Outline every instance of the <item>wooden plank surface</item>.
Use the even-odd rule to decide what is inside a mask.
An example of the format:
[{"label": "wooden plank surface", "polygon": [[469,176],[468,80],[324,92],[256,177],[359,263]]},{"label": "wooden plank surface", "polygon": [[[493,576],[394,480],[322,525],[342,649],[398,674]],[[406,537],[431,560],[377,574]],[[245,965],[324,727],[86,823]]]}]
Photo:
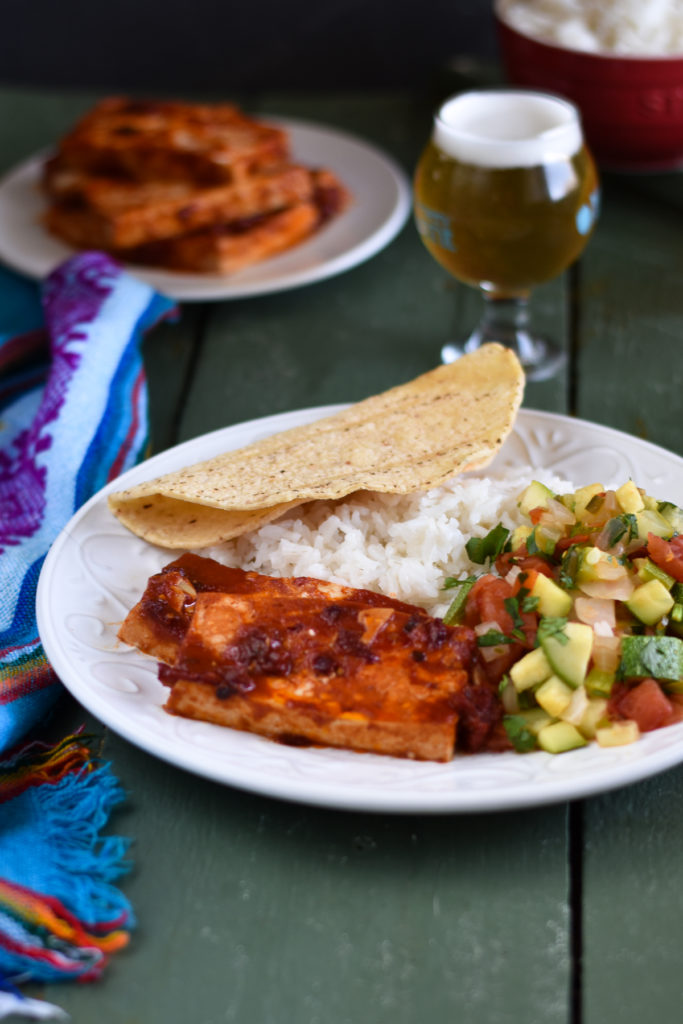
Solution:
[{"label": "wooden plank surface", "polygon": [[[102,981],[94,985],[50,987],[43,993],[70,1011],[74,1024],[147,1024],[234,1021],[252,1024],[432,1021],[446,1015],[459,1023],[596,1024],[611,1018],[613,991],[628,993],[619,1012],[627,1024],[655,1008],[657,1021],[676,1021],[681,993],[675,964],[680,938],[680,771],[582,804],[570,817],[567,805],[512,814],[434,818],[370,816],[308,808],[243,794],[168,767],[104,729],[104,751],[130,796],[111,828],[134,837],[134,871],[124,885],[140,919],[130,949],[116,958]],[[278,295],[184,308],[179,323],[165,326],[145,342],[154,450],[233,422],[287,409],[361,398],[435,366],[442,341],[467,333],[478,316],[476,294],[449,280],[425,253],[410,222],[384,253],[332,280]],[[539,326],[576,345],[576,364],[552,381],[527,386],[525,406],[565,412],[574,401],[579,415],[641,434],[681,451],[675,410],[679,408],[681,301],[677,279],[676,192],[669,181],[648,186],[616,178],[607,182],[602,222],[577,272],[539,290],[533,301]],[[411,172],[427,133],[428,104],[405,96],[271,96],[255,98],[252,107],[336,125],[375,141]],[[82,96],[44,96],[0,90],[0,166],[4,167],[48,143],[90,99]],[[84,716],[68,699],[57,723],[73,727]],[[579,978],[584,998],[573,1001],[569,988]]]},{"label": "wooden plank surface", "polygon": [[[603,206],[599,226],[582,262],[577,399],[577,413],[583,417],[619,428],[683,454],[680,411],[683,386],[683,293],[681,287],[682,246],[680,228],[683,182],[679,174],[651,176],[605,176]],[[683,769],[679,768],[632,787],[587,801],[576,821],[586,855],[582,867],[583,921],[579,923],[582,948],[583,1023],[598,1024],[615,1019],[616,1003],[621,1024],[640,1024],[645,1018],[663,1024],[678,1024],[683,1014],[683,981],[680,952],[683,928],[683,866],[679,853],[683,845]],[[666,482],[659,497],[666,498]]]},{"label": "wooden plank surface", "polygon": [[[342,1024],[364,1020],[405,1024],[447,1016],[465,1024],[514,1024],[521,1019],[567,1024],[571,973],[567,815],[565,807],[477,817],[382,817],[313,809],[243,794],[169,767],[104,730],[104,752],[127,789],[130,799],[111,827],[134,837],[134,871],[124,884],[140,921],[129,950],[116,958],[100,984],[46,988],[44,994],[66,1008],[75,1024],[248,1021],[252,1024]],[[411,223],[396,241],[375,259],[333,280],[288,293],[184,310],[179,324],[166,326],[145,344],[155,450],[230,422],[285,409],[360,398],[435,366],[447,333],[471,327],[478,299],[450,281],[423,250]],[[425,115],[409,97],[292,98],[265,97],[255,106],[353,129],[387,149],[410,171],[429,128]],[[19,109],[3,154],[7,164],[47,143],[66,126],[66,113],[85,107],[83,96],[42,98],[0,91],[0,115]],[[564,409],[565,379],[537,387],[534,404]],[[546,318],[565,331],[564,283],[544,298]],[[83,713],[67,699],[61,720],[65,728],[82,722]]]},{"label": "wooden plank surface", "polygon": [[[195,886],[211,874],[229,899],[231,928],[213,919],[209,927],[234,949],[235,933],[242,936],[237,989],[227,1012],[237,1020],[412,1021],[423,1011],[431,1019],[446,1013],[464,1022],[533,1019],[567,1021],[570,958],[566,808],[463,819],[382,819],[273,804],[243,797],[192,780],[192,787],[229,809],[219,843],[229,864],[216,864],[216,844],[184,840],[199,870]],[[448,332],[469,329],[478,312],[478,297],[451,281],[428,257],[411,222],[382,254],[336,278],[302,290],[214,305],[210,310],[201,352],[179,426],[181,439],[230,423],[283,410],[357,399],[411,378],[435,365]],[[410,171],[423,140],[415,138],[413,107],[396,99],[308,101],[265,97],[260,109],[326,122],[373,138]],[[540,298],[539,317],[563,336],[566,330],[565,281]],[[536,404],[563,409],[566,379],[536,386]],[[255,894],[246,905],[236,897],[232,872],[245,862],[252,866],[239,883]],[[150,804],[151,841],[170,810]],[[215,811],[195,808],[188,799],[194,821],[215,820]],[[259,964],[253,963],[253,928],[261,938]],[[217,996],[209,984],[205,997],[208,1020]],[[527,878],[534,877],[535,899],[529,903]],[[209,891],[201,902],[212,907]]]}]

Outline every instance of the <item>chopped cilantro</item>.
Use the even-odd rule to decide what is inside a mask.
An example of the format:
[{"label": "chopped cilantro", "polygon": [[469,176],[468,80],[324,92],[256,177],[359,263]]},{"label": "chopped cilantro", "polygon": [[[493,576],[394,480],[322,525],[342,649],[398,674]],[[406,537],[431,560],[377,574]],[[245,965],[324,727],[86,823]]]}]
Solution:
[{"label": "chopped cilantro", "polygon": [[528,596],[523,599],[522,604],[522,611],[526,613],[532,612],[536,610],[538,606],[539,602],[539,598],[535,596]]},{"label": "chopped cilantro", "polygon": [[547,617],[541,619],[539,623],[537,635],[539,640],[551,637],[554,637],[560,644],[565,645],[570,641],[564,630],[568,621],[566,617]]},{"label": "chopped cilantro", "polygon": [[471,590],[476,580],[476,576],[470,576],[462,580],[453,580],[453,578],[448,578],[445,583],[445,587],[449,588],[458,587],[458,592],[443,617],[444,624],[451,625],[461,622],[468,597]]},{"label": "chopped cilantro", "polygon": [[484,634],[480,635],[477,639],[478,646],[483,647],[502,645],[513,643],[514,639],[497,630],[490,629]]},{"label": "chopped cilantro", "polygon": [[444,582],[443,589],[453,589],[472,584],[476,581],[476,576],[472,575],[463,579],[459,579],[455,577],[447,577]]},{"label": "chopped cilantro", "polygon": [[559,585],[565,589],[570,590],[574,588],[576,575],[579,567],[579,555],[576,545],[571,545],[567,550],[562,558],[558,581]]},{"label": "chopped cilantro", "polygon": [[638,523],[636,515],[632,513],[625,513],[620,518],[626,523],[628,530],[627,542],[629,542],[638,536]]},{"label": "chopped cilantro", "polygon": [[607,548],[611,547],[624,537],[625,543],[630,542],[634,537],[638,535],[638,527],[635,515],[631,513],[625,513],[611,519],[606,523],[605,530],[606,531],[605,538]]},{"label": "chopped cilantro", "polygon": [[504,599],[504,607],[512,619],[515,627],[519,630],[523,625],[523,621],[521,617],[519,606],[519,601],[517,597],[509,597]]},{"label": "chopped cilantro", "polygon": [[535,528],[531,533],[526,539],[526,545],[528,554],[531,555],[539,554],[540,550],[536,541],[535,532]]},{"label": "chopped cilantro", "polygon": [[501,554],[505,547],[510,531],[499,522],[484,538],[470,538],[465,545],[467,553],[472,562],[483,565],[487,560],[493,560]]},{"label": "chopped cilantro", "polygon": [[526,724],[525,720],[522,716],[514,715],[507,715],[503,717],[503,724],[508,737],[515,750],[520,753],[530,752],[536,748],[536,738]]},{"label": "chopped cilantro", "polygon": [[613,546],[619,540],[624,536],[628,529],[627,525],[623,520],[621,516],[610,519],[605,526],[605,541],[608,548]]},{"label": "chopped cilantro", "polygon": [[498,689],[498,693],[502,693],[511,682],[510,677],[505,673],[499,683]]},{"label": "chopped cilantro", "polygon": [[516,596],[509,597],[504,599],[504,606],[513,621],[512,637],[525,643],[526,637],[523,631],[524,623],[520,610],[520,598],[522,601],[522,610],[527,611],[530,609],[525,606],[525,602],[532,600],[532,608],[536,606],[538,602],[538,598],[529,598],[529,590],[523,587],[521,587]]}]

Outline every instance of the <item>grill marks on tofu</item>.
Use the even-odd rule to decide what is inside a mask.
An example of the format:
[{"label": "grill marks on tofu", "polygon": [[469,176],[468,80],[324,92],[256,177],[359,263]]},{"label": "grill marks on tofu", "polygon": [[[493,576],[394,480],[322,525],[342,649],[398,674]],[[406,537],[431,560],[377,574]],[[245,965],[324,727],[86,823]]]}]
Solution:
[{"label": "grill marks on tofu", "polygon": [[206,592],[219,592],[237,595],[265,592],[273,598],[288,595],[304,598],[321,597],[330,602],[359,594],[368,607],[393,607],[412,610],[411,605],[368,591],[360,590],[308,577],[278,578],[223,565],[209,558],[187,553],[172,562],[150,578],[141,599],[130,612],[119,630],[119,639],[160,661],[174,663],[180,643],[190,625],[194,612],[197,595]]},{"label": "grill marks on tofu", "polygon": [[200,188],[191,183],[168,181],[139,182],[87,175],[62,167],[58,157],[48,163],[45,174],[46,191],[54,201],[46,215],[47,228],[77,247],[89,247],[120,251],[146,245],[215,225],[244,221],[276,212],[295,204],[310,201],[318,194],[313,172],[303,166],[287,164],[266,169],[232,183]]},{"label": "grill marks on tofu", "polygon": [[233,181],[260,168],[288,159],[289,147],[287,133],[279,127],[264,123],[244,114],[233,104],[207,104],[166,101],[137,100],[124,97],[110,97],[103,100],[87,113],[61,141],[59,151],[71,167],[90,173],[128,176],[137,180],[187,180],[209,184],[224,181]]},{"label": "grill marks on tofu", "polygon": [[125,262],[191,273],[232,274],[301,243],[349,204],[351,195],[330,169],[305,167],[293,162],[288,130],[247,115],[231,104],[205,104],[109,97],[95,106],[60,140],[55,153],[44,165],[42,185],[49,201],[43,217],[44,226],[53,235],[75,248],[102,249]]},{"label": "grill marks on tofu", "polygon": [[[307,578],[274,578],[224,567],[210,559],[186,554],[151,579],[142,598],[121,627],[120,638],[160,660],[160,678],[170,689],[165,708],[172,713],[253,732],[287,743],[328,745],[409,758],[446,761],[453,757],[459,721],[464,723],[465,736],[472,735],[471,703],[461,696],[471,688],[470,672],[476,649],[474,633],[466,627],[449,627],[417,607],[370,592]],[[480,738],[486,738],[497,718],[488,704],[483,716],[475,709]]]}]

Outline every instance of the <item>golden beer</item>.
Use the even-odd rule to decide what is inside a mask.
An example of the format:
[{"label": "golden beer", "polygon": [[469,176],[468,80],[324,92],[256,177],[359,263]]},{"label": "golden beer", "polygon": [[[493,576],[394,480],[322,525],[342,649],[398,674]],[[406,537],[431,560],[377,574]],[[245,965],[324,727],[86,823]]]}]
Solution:
[{"label": "golden beer", "polygon": [[526,296],[532,287],[559,275],[580,255],[593,228],[598,206],[598,179],[593,159],[584,146],[575,110],[561,99],[536,94],[530,107],[526,95],[503,91],[495,95],[496,107],[491,106],[492,93],[466,94],[446,103],[437,116],[433,134],[417,166],[415,177],[415,219],[422,240],[434,258],[459,280],[479,287],[492,297]]}]

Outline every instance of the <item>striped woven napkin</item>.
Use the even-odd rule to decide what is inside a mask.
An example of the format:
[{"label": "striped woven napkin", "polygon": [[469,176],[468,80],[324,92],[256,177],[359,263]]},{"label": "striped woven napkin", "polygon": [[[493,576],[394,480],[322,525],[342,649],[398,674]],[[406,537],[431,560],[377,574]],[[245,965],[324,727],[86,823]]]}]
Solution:
[{"label": "striped woven napkin", "polygon": [[72,257],[39,286],[0,267],[0,1015],[21,1012],[26,1016],[46,1016],[47,1005],[23,998],[16,985],[26,981],[97,978],[111,953],[123,946],[133,922],[131,906],[111,882],[126,869],[124,839],[99,835],[112,809],[124,796],[109,766],[101,763],[85,737],[68,737],[54,747],[31,741],[31,731],[41,724],[63,690],[42,649],[36,626],[35,603],[37,580],[49,546],[77,508],[104,484],[143,458],[147,441],[147,394],[140,345],[144,332],[173,311],[173,303],[130,276],[104,254],[89,252]]}]

